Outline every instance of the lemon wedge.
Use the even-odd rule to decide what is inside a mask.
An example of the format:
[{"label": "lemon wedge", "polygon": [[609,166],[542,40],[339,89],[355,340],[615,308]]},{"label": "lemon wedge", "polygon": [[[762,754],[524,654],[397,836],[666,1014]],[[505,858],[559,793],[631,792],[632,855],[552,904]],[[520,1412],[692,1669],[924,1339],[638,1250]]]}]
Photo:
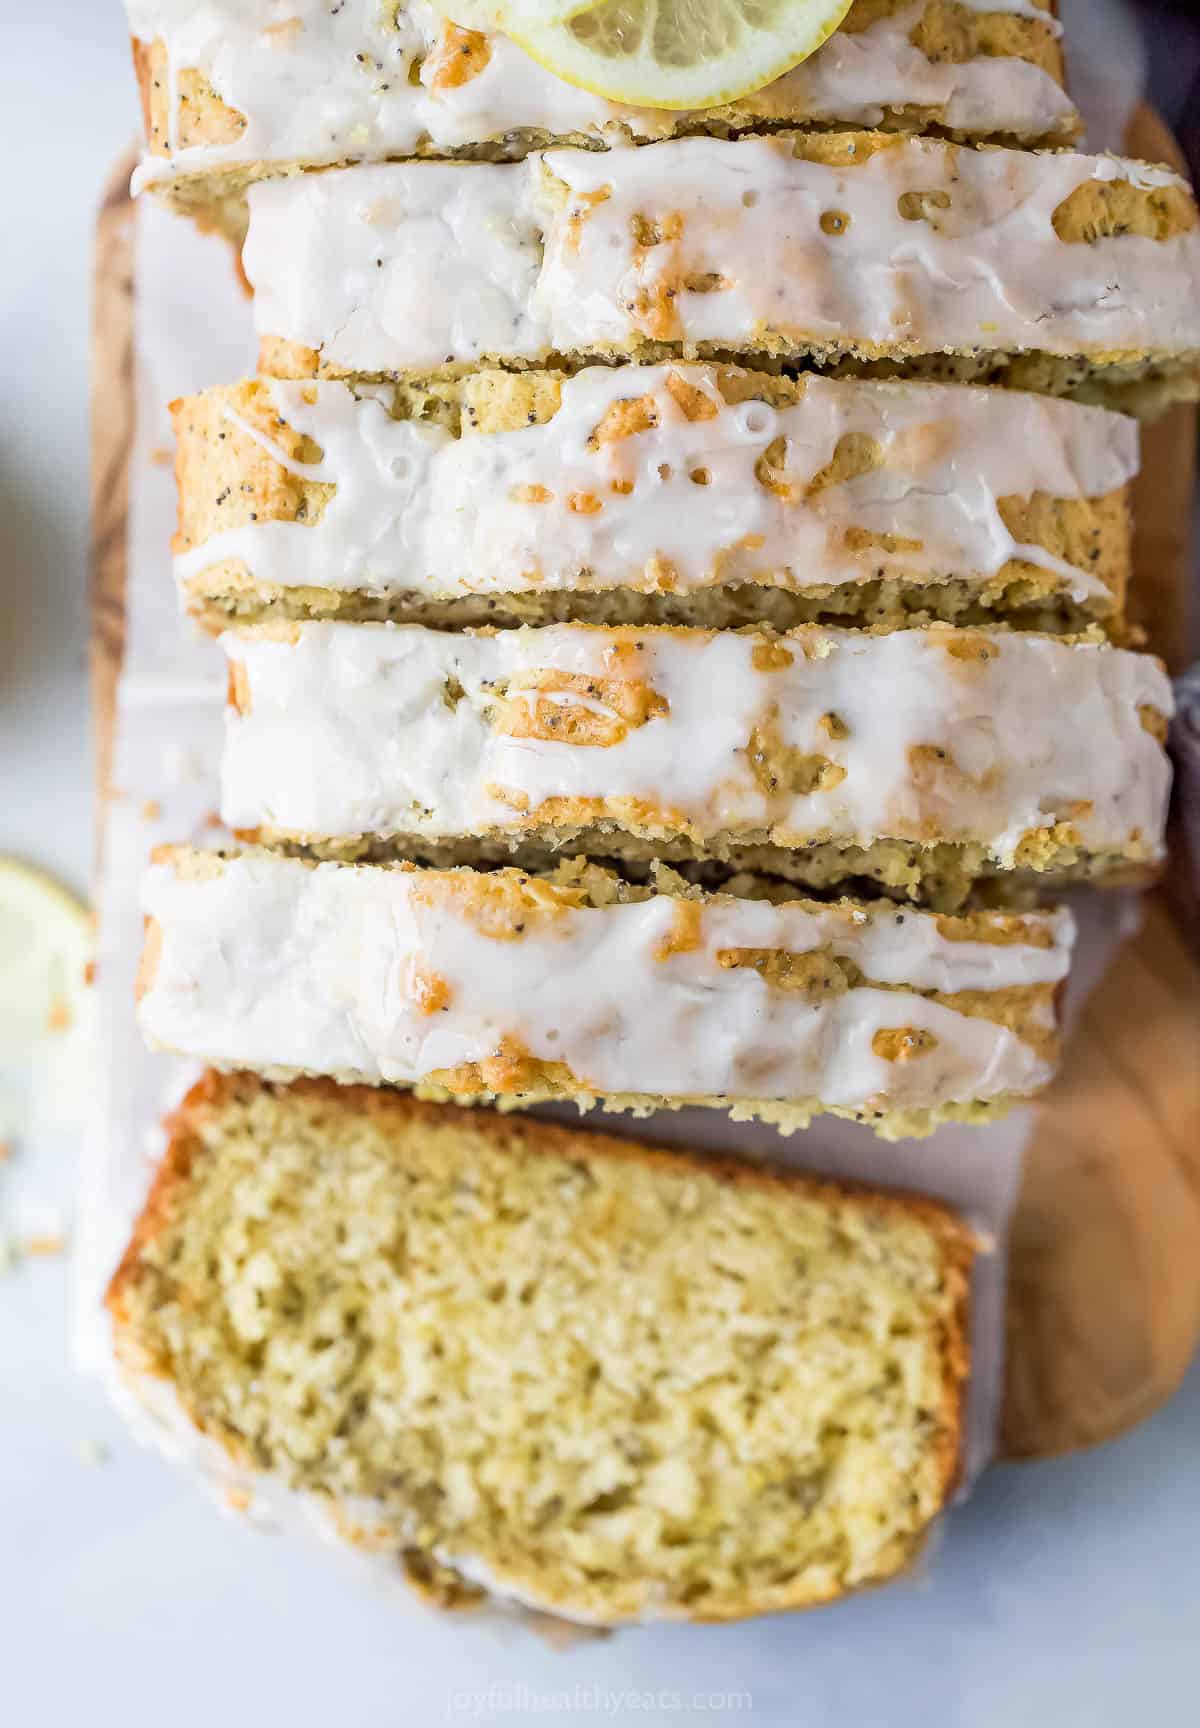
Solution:
[{"label": "lemon wedge", "polygon": [[[88,970],[93,950],[92,924],[86,905],[44,872],[9,857],[0,856],[0,1118],[12,1116],[10,1093],[18,1074],[40,1091],[80,1090],[88,1023]],[[4,1133],[14,1131],[12,1119],[3,1122]],[[68,1100],[59,1096],[56,1108]]]},{"label": "lemon wedge", "polygon": [[600,0],[561,16],[568,0],[547,0],[545,13],[534,0],[490,0],[500,26],[531,58],[562,79],[620,104],[672,110],[719,107],[762,88],[811,55],[841,25],[852,0]]}]

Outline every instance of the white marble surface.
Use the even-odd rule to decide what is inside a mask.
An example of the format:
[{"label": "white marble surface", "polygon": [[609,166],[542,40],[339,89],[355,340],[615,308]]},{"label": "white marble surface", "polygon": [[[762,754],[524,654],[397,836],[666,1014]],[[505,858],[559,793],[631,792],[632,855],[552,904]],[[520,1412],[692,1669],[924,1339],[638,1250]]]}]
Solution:
[{"label": "white marble surface", "polygon": [[[1168,1727],[1193,1720],[1200,1505],[1200,1372],[1170,1408],[1138,1433],[1089,1458],[990,1473],[970,1504],[950,1519],[934,1563],[917,1582],[799,1620],[739,1629],[645,1630],[555,1656],[532,1642],[438,1620],[358,1575],[353,1559],[312,1563],[291,1544],[217,1517],[193,1487],[128,1439],[95,1385],[76,1379],[67,1356],[70,1262],[36,1261],[0,1280],[0,1721],[26,1725],[232,1722],[432,1724],[445,1719],[540,1722],[736,1719],[786,1728],[938,1722],[960,1728],[1108,1728],[1143,1720]],[[117,4],[46,0],[38,8],[5,8],[0,140],[9,171],[0,295],[0,596],[0,850],[28,854],[83,888],[90,872],[91,824],[85,673],[87,270],[93,207],[111,160],[128,137],[135,101]],[[24,1180],[48,1210],[62,1206],[72,1184],[74,1147],[62,1141],[24,1149]],[[0,1171],[0,1227],[15,1199],[11,1170]]]}]

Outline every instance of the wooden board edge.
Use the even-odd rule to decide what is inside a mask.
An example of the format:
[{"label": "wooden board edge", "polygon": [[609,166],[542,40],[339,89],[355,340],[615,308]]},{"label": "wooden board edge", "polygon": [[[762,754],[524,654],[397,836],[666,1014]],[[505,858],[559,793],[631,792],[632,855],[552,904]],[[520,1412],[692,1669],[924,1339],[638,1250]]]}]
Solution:
[{"label": "wooden board edge", "polygon": [[[1200,955],[1195,890],[1180,835],[1175,833],[1167,877],[1145,901],[1143,927],[1124,946],[1085,1008],[1058,1081],[1039,1108],[1010,1239],[1005,1393],[998,1438],[998,1456],[1015,1461],[1055,1456],[1107,1442],[1149,1417],[1174,1395],[1200,1343]],[[1131,615],[1171,672],[1181,671],[1193,653],[1192,508],[1196,482],[1197,412],[1183,404],[1143,429],[1142,470],[1134,486],[1135,536]],[[1159,116],[1144,103],[1132,117],[1125,142],[1128,154],[1187,172],[1178,144]]]},{"label": "wooden board edge", "polygon": [[125,593],[130,477],[136,418],[134,339],[134,218],[129,186],[137,155],[133,149],[113,168],[103,193],[95,228],[90,370],[90,431],[91,447],[89,563],[90,673],[99,858],[106,809],[111,787],[117,690],[125,642]]},{"label": "wooden board edge", "polygon": [[1143,928],[1123,945],[1108,976],[1087,1002],[1056,1085],[1041,1107],[1010,1239],[1006,1382],[998,1454],[1011,1460],[1054,1456],[1106,1442],[1149,1416],[1177,1391],[1200,1341],[1200,965],[1163,888],[1147,897]]}]

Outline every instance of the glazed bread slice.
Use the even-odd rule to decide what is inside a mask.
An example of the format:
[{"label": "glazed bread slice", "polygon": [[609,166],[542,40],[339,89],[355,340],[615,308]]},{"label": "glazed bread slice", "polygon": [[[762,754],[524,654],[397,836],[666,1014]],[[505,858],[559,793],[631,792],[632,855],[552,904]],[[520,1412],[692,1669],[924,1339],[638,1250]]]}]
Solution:
[{"label": "glazed bread slice", "polygon": [[778,82],[727,107],[691,114],[620,107],[565,83],[536,64],[503,36],[463,29],[421,0],[383,7],[379,0],[289,0],[286,19],[270,0],[128,0],[135,65],[143,99],[147,150],[137,181],[235,230],[246,183],[288,169],[367,159],[469,155],[505,158],[555,142],[597,147],[702,131],[725,135],[786,124],[939,128],[962,137],[1005,137],[1026,142],[1067,142],[1076,134],[1079,119],[1064,89],[1060,37],[1049,6],[1009,0],[857,0],[834,38]]},{"label": "glazed bread slice", "polygon": [[457,1111],[367,1089],[208,1075],[177,1113],[154,1189],[108,1296],[120,1369],[153,1413],[170,1397],[194,1426],[190,1450],[214,1475],[232,1468],[247,1487],[312,1495],[347,1539],[394,1556],[417,1587],[449,1607],[495,1596],[597,1625],[656,1619],[721,1620],[813,1605],[891,1576],[910,1561],[953,1486],[961,1444],[972,1236],[936,1204],[676,1153],[481,1111]]},{"label": "glazed bread slice", "polygon": [[1002,381],[1059,394],[1098,391],[1195,396],[1200,355],[1200,234],[1191,190],[1175,173],[1111,157],[968,149],[941,141],[875,133],[832,133],[723,141],[699,137],[607,154],[555,148],[513,165],[430,163],[372,165],[265,182],[252,187],[244,265],[254,288],[263,372],[281,377],[455,375],[482,364],[545,365],[557,356],[611,360],[728,357],[823,365],[856,363]]},{"label": "glazed bread slice", "polygon": [[1161,858],[1171,773],[1163,744],[1173,704],[1169,679],[1156,659],[1110,647],[1024,633],[934,627],[881,634],[806,626],[787,634],[566,626],[461,634],[388,624],[276,624],[224,635],[229,691],[221,815],[240,836],[349,857],[482,840],[495,857],[517,843],[603,856],[713,859],[814,883],[876,876],[892,889],[960,898],[974,876],[1026,869],[1069,879],[1150,869]]},{"label": "glazed bread slice", "polygon": [[150,1043],[218,1066],[410,1086],[462,1101],[496,1098],[526,1104],[557,1098],[645,1111],[695,1102],[799,1128],[824,1109],[865,1121],[889,1137],[927,1132],[940,1120],[983,1120],[1050,1081],[1058,1054],[1057,994],[1068,967],[1074,928],[1068,914],[940,916],[892,907],[703,895],[657,867],[658,888],[634,887],[593,865],[567,864],[551,879],[522,872],[314,863],[266,852],[229,857],[166,847],[156,854],[143,888],[148,933],[139,984],[141,1028]]},{"label": "glazed bread slice", "polygon": [[1097,620],[1119,634],[1132,546],[1128,488],[1138,469],[1137,425],[1125,416],[1032,394],[947,385],[770,375],[727,366],[687,363],[588,369],[576,374],[485,370],[429,389],[256,379],[175,402],[179,512],[175,572],[185,606],[209,628],[252,617],[392,618],[446,625],[583,619],[727,626],[762,621],[784,628],[813,618],[890,625],[938,617],[1064,630]]}]

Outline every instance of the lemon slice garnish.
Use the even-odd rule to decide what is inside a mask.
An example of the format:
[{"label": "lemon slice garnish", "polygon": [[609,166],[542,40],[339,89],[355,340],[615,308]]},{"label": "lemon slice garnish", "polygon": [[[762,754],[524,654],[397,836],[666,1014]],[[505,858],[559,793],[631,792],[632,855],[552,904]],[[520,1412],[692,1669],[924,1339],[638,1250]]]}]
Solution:
[{"label": "lemon slice garnish", "polygon": [[462,28],[484,32],[523,29],[535,31],[563,21],[586,9],[593,0],[433,0],[435,8],[450,22]]},{"label": "lemon slice garnish", "polygon": [[[94,946],[89,910],[75,895],[41,871],[9,857],[0,856],[0,1128],[6,1134],[15,1131],[13,1100],[21,1077],[40,1092],[82,1091],[86,1077],[88,970]],[[52,1114],[58,1117],[71,1101],[61,1096],[44,1101],[55,1105]]]},{"label": "lemon slice garnish", "polygon": [[[617,102],[635,106],[675,110],[719,107],[760,89],[811,55],[840,26],[852,0],[603,0],[553,20],[540,16],[535,0],[510,0],[491,0],[503,30],[539,64],[566,81]],[[550,9],[565,4],[565,0],[546,0]]]}]

